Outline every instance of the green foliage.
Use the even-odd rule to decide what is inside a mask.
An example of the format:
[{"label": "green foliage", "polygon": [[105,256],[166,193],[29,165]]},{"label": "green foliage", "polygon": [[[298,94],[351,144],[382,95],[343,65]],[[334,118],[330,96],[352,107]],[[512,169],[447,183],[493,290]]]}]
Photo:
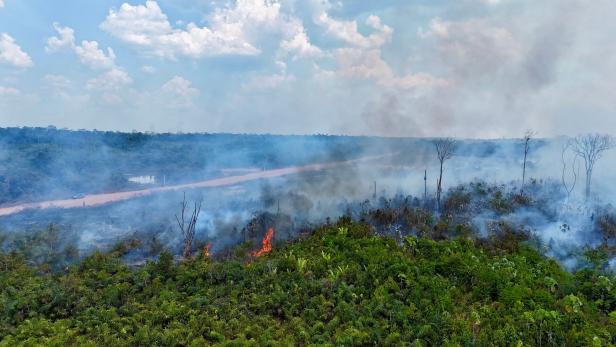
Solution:
[{"label": "green foliage", "polygon": [[[394,239],[373,235],[367,225],[342,220],[336,224],[321,228],[304,240],[286,245],[261,258],[246,261],[243,251],[222,261],[199,258],[177,264],[170,253],[162,252],[157,261],[132,269],[121,263],[114,255],[97,253],[61,273],[42,272],[31,266],[19,254],[0,254],[0,346],[268,346],[314,345],[335,346],[607,346],[616,344],[616,279],[597,268],[588,268],[572,275],[512,237],[481,242],[464,238],[442,241],[412,236],[403,237],[399,245]],[[122,252],[127,247],[119,245],[112,253]]]},{"label": "green foliage", "polygon": [[600,247],[598,248],[589,248],[584,251],[584,257],[591,267],[596,269],[600,269],[606,267],[608,263],[609,257],[606,247]]}]

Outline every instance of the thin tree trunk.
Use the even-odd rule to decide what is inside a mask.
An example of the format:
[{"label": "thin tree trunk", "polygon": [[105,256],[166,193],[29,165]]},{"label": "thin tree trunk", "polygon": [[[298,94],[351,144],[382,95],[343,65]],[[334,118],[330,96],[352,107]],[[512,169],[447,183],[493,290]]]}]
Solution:
[{"label": "thin tree trunk", "polygon": [[523,194],[525,183],[525,172],[526,168],[527,154],[527,150],[525,150],[523,165],[523,177],[522,182],[521,191]]},{"label": "thin tree trunk", "polygon": [[425,170],[424,173],[424,204],[426,200],[427,202],[427,170]]},{"label": "thin tree trunk", "polygon": [[587,201],[590,197],[591,191],[591,185],[592,169],[587,169],[586,176],[585,197]]},{"label": "thin tree trunk", "polygon": [[441,199],[442,187],[443,163],[443,161],[441,161],[440,164],[440,169],[438,182],[437,187],[437,207],[440,212]]}]

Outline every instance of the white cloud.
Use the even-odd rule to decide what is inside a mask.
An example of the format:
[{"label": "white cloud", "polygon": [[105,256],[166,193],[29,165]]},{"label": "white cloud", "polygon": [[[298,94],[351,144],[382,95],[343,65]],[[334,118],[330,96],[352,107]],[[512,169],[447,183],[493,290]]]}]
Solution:
[{"label": "white cloud", "polygon": [[74,30],[69,27],[62,27],[57,23],[52,24],[60,36],[50,37],[47,41],[46,52],[53,52],[61,49],[65,47],[72,49],[79,59],[81,63],[92,69],[99,70],[107,70],[115,68],[115,59],[116,57],[112,48],[108,47],[106,53],[101,49],[100,49],[97,41],[90,41],[84,40],[78,45],[75,44],[75,39]]},{"label": "white cloud", "polygon": [[115,67],[110,70],[94,78],[88,80],[86,84],[86,88],[88,91],[100,93],[100,100],[107,104],[119,104],[125,99],[128,92],[126,88],[128,86],[133,82],[132,78],[124,71],[119,68]]},{"label": "white cloud", "polygon": [[[86,82],[86,90],[93,92],[100,93],[100,99],[106,103],[115,104],[119,103],[124,99],[125,87],[133,83],[133,81],[126,71],[116,65],[115,61],[116,57],[112,48],[108,47],[105,52],[99,45],[97,41],[92,41],[84,40],[79,44],[75,44],[75,34],[73,29],[69,27],[62,27],[58,23],[54,23],[54,29],[58,32],[58,36],[54,37],[50,37],[47,41],[46,52],[54,52],[64,48],[68,48],[73,51],[81,63],[93,70],[98,70],[103,72],[98,76],[90,79]],[[67,84],[65,80],[60,76],[48,75],[45,79],[49,84],[54,86],[58,90],[62,84]]]},{"label": "white cloud", "polygon": [[58,32],[59,36],[60,37],[56,36],[48,38],[47,43],[45,50],[48,52],[54,52],[61,49],[65,47],[71,47],[71,48],[75,46],[75,41],[74,30],[69,27],[61,27],[56,21],[53,24],[54,29]]},{"label": "white cloud", "polygon": [[5,6],[4,1],[5,0],[0,0],[0,8],[3,8]]},{"label": "white cloud", "polygon": [[320,9],[315,17],[315,23],[324,28],[327,35],[343,41],[350,46],[334,49],[333,55],[339,68],[335,71],[325,71],[317,68],[320,77],[329,77],[333,75],[345,78],[371,80],[382,86],[405,89],[423,86],[443,86],[449,84],[446,80],[424,73],[409,74],[401,76],[396,75],[390,66],[382,57],[381,47],[392,40],[393,29],[382,22],[379,16],[369,15],[364,23],[374,31],[367,36],[360,33],[356,21],[345,21],[332,18],[325,10],[330,7],[329,3],[319,5]]},{"label": "white cloud", "polygon": [[309,39],[302,25],[302,29],[298,28],[295,35],[287,40],[283,40],[280,45],[281,50],[286,53],[295,54],[295,57],[317,57],[322,55],[322,51],[317,47],[311,44]]},{"label": "white cloud", "polygon": [[139,5],[133,6],[127,3],[122,4],[118,11],[111,9],[105,21],[99,26],[104,30],[109,32],[126,42],[138,45],[147,46],[156,44],[158,40],[162,40],[167,35],[174,32],[167,18],[158,5],[156,1],[146,1],[146,5]]},{"label": "white cloud", "polygon": [[209,27],[201,27],[193,23],[186,24],[185,29],[173,28],[167,17],[163,12],[156,1],[149,1],[142,5],[122,4],[118,10],[111,9],[107,17],[100,27],[125,42],[145,49],[151,54],[171,59],[181,56],[196,58],[221,55],[258,55],[262,51],[252,42],[265,32],[276,31],[283,35],[283,50],[292,51],[299,55],[316,53],[318,49],[310,44],[302,23],[296,18],[282,14],[280,2],[267,0],[238,0],[232,7],[218,8],[208,17]]},{"label": "white cloud", "polygon": [[128,74],[124,71],[118,68],[112,68],[112,69],[97,77],[87,81],[86,88],[89,90],[95,90],[109,92],[116,92],[125,86],[131,84],[132,80]]},{"label": "white cloud", "polygon": [[109,46],[107,49],[107,54],[98,48],[98,42],[94,41],[82,41],[81,45],[75,47],[75,52],[83,64],[93,69],[109,69],[115,67],[115,55],[113,51]]},{"label": "white cloud", "polygon": [[280,41],[279,56],[293,55],[293,59],[303,58],[320,57],[323,55],[322,49],[312,44],[304,26],[301,20],[290,16],[286,16],[280,15],[275,26],[280,33],[281,31],[283,38],[281,42]]},{"label": "white cloud", "polygon": [[171,101],[167,104],[172,107],[188,107],[193,105],[193,100],[200,95],[199,90],[193,87],[191,82],[179,76],[175,76],[161,87],[161,91],[166,98]]},{"label": "white cloud", "polygon": [[43,82],[53,88],[59,90],[67,89],[71,86],[72,82],[67,78],[65,76],[59,75],[48,74],[43,77]]},{"label": "white cloud", "polygon": [[109,14],[100,27],[111,34],[128,43],[148,49],[152,54],[167,58],[174,58],[178,55],[183,55],[195,58],[226,54],[256,54],[260,51],[254,47],[247,41],[243,32],[241,23],[224,23],[222,14],[217,15],[215,23],[219,28],[213,30],[207,27],[199,27],[192,23],[188,24],[185,30],[173,29],[167,18],[156,1],[146,1],[145,5],[131,5],[127,3],[122,4],[119,10],[110,10]]},{"label": "white cloud", "polygon": [[17,89],[12,87],[8,87],[0,86],[0,97],[7,96],[17,96],[21,94],[21,92]]},{"label": "white cloud", "polygon": [[141,67],[141,71],[146,72],[144,73],[152,74],[156,72],[156,70],[153,66],[145,65]]},{"label": "white cloud", "polygon": [[4,63],[12,65],[16,67],[23,68],[30,67],[34,65],[32,60],[30,56],[26,53],[20,47],[11,36],[3,32],[0,36],[0,63]]},{"label": "white cloud", "polygon": [[391,40],[393,29],[387,25],[383,25],[379,17],[372,15],[367,18],[366,25],[375,30],[371,35],[365,36],[358,31],[358,26],[356,21],[346,21],[333,19],[325,12],[321,12],[315,19],[316,24],[324,27],[327,33],[332,36],[342,40],[351,45],[364,48],[369,48],[380,47]]},{"label": "white cloud", "polygon": [[63,75],[47,74],[41,80],[44,89],[48,92],[52,94],[55,98],[59,98],[66,102],[70,103],[72,106],[81,105],[89,99],[89,96],[81,94],[79,90],[73,89],[74,85],[72,81]]},{"label": "white cloud", "polygon": [[338,73],[343,76],[352,78],[375,79],[380,79],[391,74],[391,70],[387,63],[381,59],[381,51],[377,49],[365,50],[354,48],[342,48],[336,50],[335,55],[339,68]]}]

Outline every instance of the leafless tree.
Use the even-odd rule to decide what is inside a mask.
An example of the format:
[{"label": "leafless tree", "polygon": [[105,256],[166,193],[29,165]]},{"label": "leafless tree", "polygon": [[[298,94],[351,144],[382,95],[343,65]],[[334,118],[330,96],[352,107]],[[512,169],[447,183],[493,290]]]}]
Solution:
[{"label": "leafless tree", "polygon": [[523,170],[522,183],[521,187],[521,191],[523,194],[525,183],[526,174],[527,160],[528,154],[530,150],[530,143],[533,138],[536,134],[535,132],[531,130],[527,130],[524,135],[523,139],[522,139],[524,146]]},{"label": "leafless tree", "polygon": [[590,197],[591,189],[591,182],[593,170],[597,160],[601,158],[602,153],[614,147],[614,140],[610,135],[594,134],[588,134],[584,135],[581,135],[571,140],[571,147],[574,153],[584,160],[584,164],[586,176],[585,187],[585,196],[587,200]]},{"label": "leafless tree", "polygon": [[567,200],[568,200],[577,183],[577,179],[579,175],[579,171],[578,156],[574,154],[571,164],[571,172],[570,177],[567,177],[568,166],[567,161],[567,151],[571,148],[571,143],[569,142],[564,144],[562,148],[561,159],[562,157],[562,172],[561,181],[565,191],[567,194]]},{"label": "leafless tree", "polygon": [[439,161],[440,166],[439,177],[437,181],[437,206],[440,211],[442,188],[442,181],[444,166],[445,161],[452,158],[456,148],[456,141],[451,138],[442,138],[444,139],[439,139],[434,142],[435,147],[437,154],[437,158]]},{"label": "leafless tree", "polygon": [[201,209],[202,201],[195,201],[194,204],[193,210],[187,222],[186,219],[186,210],[188,206],[185,193],[181,205],[181,212],[180,216],[175,215],[178,226],[182,234],[183,238],[183,256],[186,260],[191,256],[194,239],[195,238],[196,226]]}]

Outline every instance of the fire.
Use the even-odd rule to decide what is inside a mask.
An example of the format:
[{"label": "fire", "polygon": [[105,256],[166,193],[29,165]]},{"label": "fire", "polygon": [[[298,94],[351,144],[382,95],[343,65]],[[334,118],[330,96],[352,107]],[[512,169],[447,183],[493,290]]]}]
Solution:
[{"label": "fire", "polygon": [[210,242],[204,247],[203,251],[203,255],[205,259],[208,259],[210,256],[210,251],[212,247],[212,243]]},{"label": "fire", "polygon": [[272,250],[273,247],[272,242],[274,235],[274,230],[273,228],[269,228],[269,229],[262,241],[262,246],[259,250],[252,253],[253,257],[259,257],[268,253]]}]

